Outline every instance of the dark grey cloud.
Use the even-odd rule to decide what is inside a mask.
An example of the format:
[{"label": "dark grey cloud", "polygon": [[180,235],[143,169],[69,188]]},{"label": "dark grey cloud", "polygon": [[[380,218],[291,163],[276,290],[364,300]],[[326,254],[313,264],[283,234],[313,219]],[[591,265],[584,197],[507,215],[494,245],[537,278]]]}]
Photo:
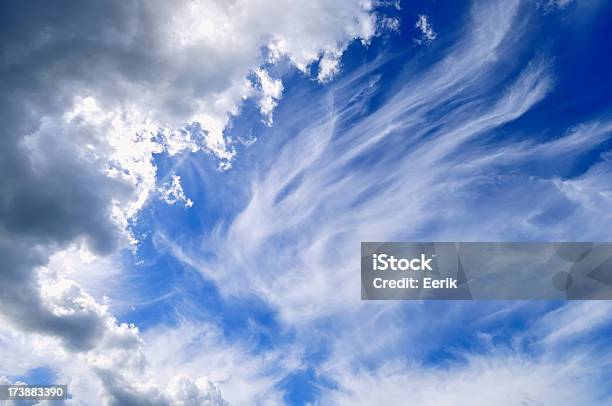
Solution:
[{"label": "dark grey cloud", "polygon": [[[131,87],[148,86],[169,68],[168,61],[149,51],[154,48],[154,20],[134,1],[89,2],[71,1],[29,3],[11,1],[4,3],[0,21],[0,114],[2,147],[0,153],[0,317],[26,334],[41,334],[59,338],[66,350],[80,353],[97,349],[122,349],[128,358],[138,351],[140,343],[133,329],[120,327],[104,307],[98,304],[75,284],[53,286],[51,298],[41,285],[47,283],[37,269],[46,265],[51,254],[76,243],[88,247],[95,255],[107,255],[126,243],[126,234],[113,212],[117,208],[125,210],[138,196],[138,182],[142,180],[142,173],[131,172],[129,176],[109,176],[108,171],[130,172],[111,156],[112,148],[108,144],[109,132],[113,131],[111,121],[122,113],[93,120],[78,115],[68,118],[77,96],[94,97],[101,108],[116,109],[117,103],[129,102]],[[164,99],[161,104],[173,104]]]}]

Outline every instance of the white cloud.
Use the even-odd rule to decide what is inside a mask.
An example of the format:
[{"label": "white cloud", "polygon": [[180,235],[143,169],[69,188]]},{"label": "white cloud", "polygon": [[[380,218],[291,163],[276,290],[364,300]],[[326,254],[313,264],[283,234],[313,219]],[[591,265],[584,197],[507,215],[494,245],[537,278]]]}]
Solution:
[{"label": "white cloud", "polygon": [[[465,326],[462,320],[469,310],[459,303],[443,308],[443,312],[436,312],[436,307],[413,304],[403,316],[386,306],[378,312],[366,314],[367,308],[361,310],[357,327],[336,338],[330,356],[317,371],[321,375],[330,377],[336,385],[324,388],[318,405],[370,404],[391,405],[397,403],[397,399],[404,399],[415,405],[537,405],[612,404],[612,398],[607,391],[607,378],[600,373],[611,361],[605,342],[592,339],[610,325],[609,306],[602,302],[587,301],[568,303],[551,312],[544,311],[542,316],[530,318],[525,327],[515,332],[492,330],[485,332],[474,330],[472,335],[463,336],[470,340],[468,348],[444,337],[448,325],[459,326],[463,335],[476,326]],[[422,362],[421,354],[429,348],[436,354],[440,354],[440,343],[444,343],[445,361]],[[484,319],[497,314],[483,310],[483,303],[464,304],[487,317],[480,318],[476,325],[485,326]],[[589,346],[561,346],[562,342],[580,338],[588,340]],[[491,306],[510,312],[531,307],[524,303],[517,306]],[[411,323],[405,322],[407,316]]]},{"label": "white cloud", "polygon": [[540,343],[545,346],[550,347],[562,344],[574,339],[580,338],[591,334],[599,328],[609,325],[612,320],[612,306],[609,302],[603,301],[586,301],[562,307],[548,314],[540,320],[533,328],[537,333]]},{"label": "white cloud", "polygon": [[183,202],[185,207],[190,208],[193,206],[193,201],[186,196],[183,190],[181,183],[180,176],[176,175],[172,175],[171,180],[163,184],[158,190],[161,195],[162,200],[168,204],[173,205],[178,202]]},{"label": "white cloud", "polygon": [[[94,399],[99,403],[114,405],[136,404],[149,405],[194,405],[227,406],[218,384],[212,382],[198,374],[210,367],[200,365],[199,369],[184,370],[178,367],[176,355],[186,350],[180,347],[164,348],[162,343],[153,343],[151,348],[140,339],[138,330],[134,325],[119,324],[104,305],[99,305],[70,281],[60,280],[49,284],[43,289],[53,304],[55,312],[69,314],[82,320],[97,319],[100,325],[96,330],[97,335],[92,335],[89,330],[79,330],[85,337],[64,347],[52,336],[25,333],[6,324],[0,328],[0,341],[3,345],[0,354],[1,361],[0,376],[25,374],[34,367],[43,366],[51,368],[58,382],[67,384],[75,404],[89,404]],[[164,353],[174,362],[174,369],[168,369],[164,380],[160,380],[155,366],[151,366],[145,355],[145,350]],[[84,351],[74,351],[75,346],[82,347],[86,345],[91,349]],[[193,379],[179,373],[191,372]],[[230,368],[238,369],[238,363]],[[85,312],[95,315],[88,317]],[[169,364],[161,367],[169,368]]]},{"label": "white cloud", "polygon": [[484,406],[493,404],[505,406],[550,404],[561,405],[594,404],[609,404],[601,396],[600,381],[594,379],[598,373],[597,367],[580,357],[569,357],[559,360],[536,359],[514,354],[492,354],[467,356],[461,364],[453,364],[448,367],[404,366],[398,362],[386,364],[372,371],[347,369],[326,371],[338,381],[339,389],[324,392],[320,405],[395,405],[400,398],[415,406],[437,405],[441,406],[464,405]]},{"label": "white cloud", "polygon": [[331,49],[325,51],[319,63],[319,72],[317,76],[318,80],[323,83],[329,80],[335,76],[339,72],[340,68],[340,58],[345,49]]},{"label": "white cloud", "polygon": [[168,394],[172,400],[172,406],[224,406],[228,404],[221,396],[219,385],[211,382],[206,378],[200,378],[194,381],[185,376],[176,376],[168,383]]},{"label": "white cloud", "polygon": [[[283,393],[276,387],[285,375],[299,367],[299,351],[290,348],[268,351],[256,351],[247,343],[228,343],[219,329],[210,324],[183,322],[177,327],[158,327],[148,331],[143,335],[146,345],[144,349],[152,371],[159,385],[171,382],[169,390],[174,393],[173,379],[180,379],[180,386],[194,387],[197,381],[192,381],[196,377],[204,375],[214,382],[220,382],[224,398],[232,405],[250,405],[254,404],[277,405],[283,404]],[[172,378],[178,375],[182,378]]]},{"label": "white cloud", "polygon": [[399,19],[397,18],[391,18],[385,17],[380,19],[379,24],[379,28],[381,31],[389,33],[390,32],[399,32],[400,30],[400,26],[401,24]]},{"label": "white cloud", "polygon": [[437,35],[429,21],[428,16],[424,15],[419,15],[415,27],[421,31],[422,34],[420,38],[414,40],[418,44],[424,44],[428,45],[432,43],[436,39]]},{"label": "white cloud", "polygon": [[273,80],[264,69],[258,69],[255,71],[259,84],[260,89],[259,104],[260,112],[265,118],[265,122],[268,126],[272,125],[272,113],[282,95],[283,88],[282,81],[279,79]]}]

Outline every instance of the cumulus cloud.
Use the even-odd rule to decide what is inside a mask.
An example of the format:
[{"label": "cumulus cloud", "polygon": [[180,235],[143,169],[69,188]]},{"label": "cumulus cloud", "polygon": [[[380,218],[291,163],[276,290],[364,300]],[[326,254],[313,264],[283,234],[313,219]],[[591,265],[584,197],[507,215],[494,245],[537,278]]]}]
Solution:
[{"label": "cumulus cloud", "polygon": [[[0,276],[0,318],[22,332],[56,338],[66,352],[82,355],[82,360],[103,381],[107,403],[136,402],[140,392],[164,400],[155,388],[147,386],[137,328],[117,322],[105,305],[98,303],[64,273],[51,273],[46,265],[53,254],[86,250],[95,256],[105,256],[136,243],[127,226],[156,189],[155,154],[205,150],[227,168],[235,154],[232,142],[223,132],[231,116],[238,113],[244,99],[254,96],[267,123],[271,123],[273,109],[283,93],[281,81],[270,77],[267,68],[272,62],[261,49],[268,49],[277,61],[286,60],[305,72],[320,60],[338,59],[349,42],[357,38],[367,42],[375,33],[376,15],[369,3],[348,0],[330,3],[308,1],[283,4],[269,1],[208,2],[126,1],[62,3],[35,2],[27,5],[16,1],[7,2],[1,18],[2,58],[0,65],[0,113],[3,147],[0,151],[0,257],[4,258]],[[191,389],[184,381],[177,383],[176,394],[195,389],[201,399],[218,399],[215,391],[196,378]],[[171,202],[181,201],[190,206],[177,178],[161,188],[162,197]],[[336,71],[324,61],[314,74],[327,81]],[[249,79],[254,73],[258,83]]]},{"label": "cumulus cloud", "polygon": [[205,378],[198,378],[195,382],[186,376],[179,375],[174,377],[168,384],[168,395],[173,399],[172,404],[178,406],[224,406],[228,405],[221,396],[218,384],[214,384]]},{"label": "cumulus cloud", "polygon": [[[194,386],[200,388],[207,388],[208,396],[214,399],[215,393],[210,382],[220,382],[224,398],[232,405],[250,405],[254,404],[283,405],[283,392],[277,387],[287,373],[300,367],[300,350],[290,346],[277,350],[256,351],[250,343],[236,343],[228,342],[220,329],[207,323],[195,323],[185,321],[174,327],[159,326],[146,332],[143,338],[147,343],[144,350],[154,375],[161,386],[169,381],[169,391],[177,400],[189,392],[196,397],[201,390],[195,390]],[[194,380],[204,370],[209,378]]]},{"label": "cumulus cloud", "polygon": [[[57,281],[49,287],[57,312],[71,313],[85,320],[98,319],[102,326],[96,330],[97,336],[91,336],[86,329],[81,332],[87,336],[80,341],[66,345],[59,345],[57,338],[51,335],[32,334],[7,324],[0,328],[0,341],[3,345],[0,354],[3,364],[0,368],[0,376],[26,374],[29,369],[42,365],[51,366],[58,382],[67,384],[72,398],[68,404],[88,404],[92,402],[113,405],[193,405],[226,406],[219,385],[200,375],[208,366],[201,365],[197,370],[182,368],[176,362],[163,382],[156,373],[155,365],[151,366],[147,360],[145,349],[167,353],[163,346],[152,343],[152,347],[145,345],[136,326],[119,323],[110,313],[107,306],[98,304],[89,296],[85,294],[71,281]],[[185,348],[178,347],[169,352],[175,356]],[[71,309],[65,305],[66,300],[74,305]],[[95,317],[88,317],[87,313],[95,313]],[[88,351],[83,350],[84,345],[88,346]],[[238,369],[238,364],[230,367]]]}]

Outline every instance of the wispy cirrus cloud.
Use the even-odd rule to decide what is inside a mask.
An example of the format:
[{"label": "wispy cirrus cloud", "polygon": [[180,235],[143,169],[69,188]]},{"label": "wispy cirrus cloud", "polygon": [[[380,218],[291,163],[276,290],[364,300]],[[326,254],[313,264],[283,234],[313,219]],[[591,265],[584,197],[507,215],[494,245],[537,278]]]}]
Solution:
[{"label": "wispy cirrus cloud", "polygon": [[[361,303],[359,299],[359,242],[399,240],[561,240],[575,238],[577,231],[585,239],[609,239],[609,231],[601,224],[580,225],[594,214],[608,218],[601,205],[610,200],[606,193],[595,192],[610,166],[604,155],[587,172],[569,179],[561,177],[564,156],[586,154],[606,142],[612,134],[611,122],[604,117],[576,125],[552,137],[514,133],[512,124],[520,120],[549,95],[555,87],[554,61],[539,53],[525,63],[509,63],[507,56],[519,51],[525,25],[516,23],[523,17],[519,2],[476,3],[462,38],[436,63],[397,77],[392,93],[380,86],[385,60],[378,60],[347,75],[324,92],[307,95],[317,102],[304,109],[286,96],[291,118],[278,113],[274,132],[292,134],[280,142],[261,140],[258,168],[244,167],[240,175],[249,185],[236,194],[247,195],[244,205],[206,232],[202,239],[182,237],[180,243],[163,233],[156,234],[157,247],[213,282],[228,300],[255,293],[277,311],[285,325],[299,332],[303,344],[324,339],[330,357],[317,372],[338,384],[320,388],[323,404],[392,404],[401,396],[409,396],[418,404],[451,404],[455,398],[476,404],[492,403],[495,392],[484,390],[495,382],[505,404],[556,399],[562,404],[599,401],[601,381],[586,384],[576,378],[596,375],[596,371],[580,364],[601,355],[577,351],[566,356],[555,352],[535,356],[524,348],[494,348],[490,353],[474,351],[447,369],[389,361],[394,354],[409,359],[425,352],[424,335],[415,340],[415,330],[442,334],[453,327],[462,309],[436,308],[427,304]],[[574,181],[583,185],[596,184],[583,195],[570,193]],[[454,397],[445,398],[439,385],[430,382],[448,382]],[[529,169],[536,162],[554,169],[544,174]],[[482,316],[489,317],[505,307],[501,303]],[[534,330],[529,332],[530,340],[540,340]],[[560,382],[568,391],[554,391]],[[336,328],[324,330],[328,322]],[[197,161],[186,164],[197,168]]]},{"label": "wispy cirrus cloud", "polygon": [[455,405],[459,404],[482,405],[491,405],[544,404],[551,403],[562,405],[589,404],[610,404],[610,399],[602,398],[601,381],[597,379],[598,367],[592,364],[592,359],[578,356],[566,357],[560,360],[551,360],[527,357],[522,355],[498,353],[468,356],[460,364],[443,367],[406,366],[399,363],[390,363],[373,371],[361,370],[332,370],[327,372],[336,378],[341,389],[324,393],[321,405],[341,405],[345,404],[366,405],[374,403],[382,405],[390,405],[397,404],[397,399],[409,397],[412,405]]},{"label": "wispy cirrus cloud", "polygon": [[[220,262],[204,262],[191,258],[207,276],[213,278],[223,290],[233,293],[253,289],[272,302],[292,322],[350,306],[359,296],[359,280],[350,276],[358,266],[359,254],[338,257],[332,253],[357,253],[360,241],[370,240],[379,241],[419,237],[426,225],[440,217],[439,212],[428,209],[451,197],[464,193],[488,171],[495,169],[495,163],[485,158],[498,154],[499,145],[475,145],[477,139],[520,117],[545,96],[552,86],[549,62],[540,57],[528,64],[507,84],[500,87],[494,79],[503,80],[496,70],[505,37],[518,34],[510,28],[519,3],[508,3],[503,6],[491,4],[479,8],[464,39],[452,50],[450,55],[401,85],[380,107],[364,114],[372,97],[377,95],[376,72],[363,70],[335,84],[318,110],[304,113],[306,126],[277,152],[265,172],[252,175],[249,202],[231,224],[219,227],[204,245],[213,252]],[[192,255],[176,245],[173,250],[182,258]],[[487,77],[492,81],[487,89],[475,85]],[[445,202],[446,210],[456,210],[456,202]],[[464,162],[470,155],[478,155],[480,160]],[[363,166],[358,163],[366,159],[372,162]],[[526,153],[516,159],[527,160]]]}]

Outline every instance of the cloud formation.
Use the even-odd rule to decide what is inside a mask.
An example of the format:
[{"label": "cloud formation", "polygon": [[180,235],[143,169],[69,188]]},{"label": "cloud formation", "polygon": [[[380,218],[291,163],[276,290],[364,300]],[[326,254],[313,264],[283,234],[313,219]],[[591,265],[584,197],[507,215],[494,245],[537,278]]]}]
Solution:
[{"label": "cloud formation", "polygon": [[419,15],[416,23],[415,27],[420,30],[421,34],[421,38],[415,39],[415,43],[420,45],[424,44],[428,45],[432,43],[436,39],[437,35],[432,26],[427,15]]},{"label": "cloud formation", "polygon": [[162,200],[168,204],[173,205],[178,202],[183,202],[185,207],[193,207],[193,201],[186,196],[182,187],[180,180],[180,176],[176,175],[172,175],[171,180],[164,183],[158,190],[161,195]]},{"label": "cloud formation", "polygon": [[[390,93],[381,85],[385,61],[377,60],[348,73],[324,92],[307,95],[318,102],[304,108],[297,102],[289,106],[291,118],[277,114],[275,131],[292,135],[282,143],[271,143],[256,169],[250,167],[239,175],[247,178],[244,205],[199,239],[174,241],[166,235],[157,235],[158,248],[172,253],[179,261],[211,280],[228,300],[256,293],[278,312],[283,322],[298,331],[302,342],[317,342],[324,336],[331,361],[316,373],[334,381],[333,389],[324,388],[321,404],[391,404],[413,393],[416,404],[452,404],[452,397],[444,397],[437,382],[447,382],[465,403],[496,404],[487,388],[495,381],[502,396],[501,404],[530,403],[549,398],[566,404],[595,402],[600,394],[592,392],[603,382],[574,382],[578,376],[596,377],[596,370],[581,369],[580,360],[600,356],[578,352],[567,357],[561,352],[536,357],[520,348],[465,356],[450,368],[420,367],[404,363],[386,363],[395,355],[408,358],[413,345],[419,350],[430,337],[419,336],[420,330],[446,335],[445,328],[466,309],[454,304],[440,308],[426,304],[362,303],[359,299],[359,241],[469,240],[535,240],[610,239],[607,223],[591,219],[609,218],[603,207],[611,204],[605,177],[609,170],[609,157],[602,154],[587,172],[567,179],[559,176],[565,157],[591,153],[610,139],[612,126],[604,116],[545,136],[516,133],[517,123],[537,108],[554,91],[555,61],[538,52],[525,61],[510,63],[506,57],[522,50],[521,2],[476,3],[459,41],[434,63],[398,76]],[[537,165],[553,169],[543,174],[531,169]],[[566,319],[552,316],[551,326]],[[554,392],[560,382],[568,391]],[[567,305],[568,318],[577,316]],[[607,316],[595,325],[610,323]]]},{"label": "cloud formation", "polygon": [[[321,66],[313,68],[319,80],[330,80],[346,45],[357,38],[367,43],[376,32],[377,18],[370,3],[354,1],[324,2],[301,1],[284,5],[269,1],[209,2],[133,1],[36,3],[7,2],[1,18],[2,41],[0,115],[3,125],[3,147],[0,151],[0,256],[4,260],[0,272],[0,317],[20,332],[56,338],[66,352],[82,355],[81,359],[104,384],[108,404],[138,403],[144,394],[163,403],[166,396],[146,383],[146,368],[136,327],[117,322],[106,306],[98,303],[65,275],[71,271],[50,272],[46,266],[52,254],[84,250],[95,256],[109,255],[136,243],[127,226],[156,189],[155,154],[205,150],[227,168],[234,155],[233,142],[224,135],[224,128],[246,98],[253,97],[267,123],[271,123],[272,112],[282,93],[282,83],[267,72],[276,63],[288,62],[306,72],[322,58]],[[169,390],[180,398],[191,394],[212,404],[222,404],[218,390],[201,380],[189,381],[180,377]],[[190,206],[177,177],[161,188],[162,197],[170,202],[181,201]]]},{"label": "cloud formation", "polygon": [[[267,126],[273,125],[273,113],[286,90],[278,72],[291,65],[328,88],[311,93],[308,106],[289,105],[292,118],[274,130],[290,135],[259,161],[261,168],[242,175],[248,201],[235,216],[221,219],[211,232],[192,244],[155,234],[156,248],[169,250],[177,259],[216,283],[222,297],[257,295],[279,313],[281,321],[308,344],[323,319],[345,328],[322,335],[329,343],[331,360],[319,372],[333,378],[337,389],[323,392],[328,403],[356,403],[402,395],[405,386],[415,390],[422,404],[433,397],[440,405],[449,402],[404,364],[382,363],[369,369],[355,367],[389,344],[397,349],[406,330],[392,321],[403,313],[399,305],[363,307],[355,275],[358,241],[427,238],[461,239],[564,238],[577,230],[586,238],[605,238],[610,216],[609,155],[578,177],[540,176],[505,171],[529,162],[557,162],[565,155],[588,152],[609,139],[612,127],[609,121],[593,119],[549,140],[520,138],[507,129],[545,99],[554,85],[554,61],[543,55],[533,55],[528,63],[508,64],[504,56],[520,49],[519,1],[478,2],[460,39],[443,57],[414,74],[401,74],[391,95],[385,92],[380,69],[389,59],[380,58],[333,82],[341,67],[341,56],[353,40],[366,44],[382,30],[398,31],[399,19],[383,17],[375,8],[385,2],[342,1],[260,1],[224,2],[117,1],[27,5],[9,1],[3,14],[0,107],[4,145],[0,152],[0,303],[0,351],[28,355],[0,365],[0,375],[24,373],[36,365],[55,365],[58,377],[69,384],[76,404],[94,393],[107,404],[282,404],[285,399],[279,385],[289,371],[303,369],[301,348],[255,351],[247,345],[226,343],[222,333],[213,327],[184,322],[140,332],[136,326],[118,321],[107,305],[74,281],[93,278],[73,255],[107,256],[137,244],[128,227],[156,191],[166,203],[192,205],[175,173],[159,182],[155,156],[204,151],[227,170],[235,156],[234,142],[224,131],[247,98],[253,101]],[[446,380],[465,397],[499,379],[508,383],[503,392],[508,402],[540,400],[541,395],[588,404],[590,385],[573,381],[590,370],[560,370],[559,359],[533,359],[520,352],[465,357],[465,364],[450,371],[428,367],[423,376],[433,381]],[[556,334],[543,334],[540,343],[557,345],[575,337],[581,329],[596,329],[610,320],[599,307],[595,319],[574,322],[584,307],[568,306],[537,327],[545,332],[561,320],[568,323]],[[421,41],[432,42],[437,36],[427,16],[421,14],[416,26],[423,34]],[[547,214],[560,207],[568,213],[563,222],[549,220]],[[373,340],[372,331],[385,328],[385,343]],[[556,381],[576,393],[551,391]],[[483,392],[480,402],[491,402],[491,394]],[[108,260],[107,266],[119,268],[121,263]],[[356,364],[343,363],[350,353]]]},{"label": "cloud formation", "polygon": [[[330,91],[333,104],[318,103],[318,107],[303,111],[301,131],[274,154],[274,160],[265,172],[252,174],[248,202],[231,224],[219,228],[203,245],[215,254],[206,261],[199,261],[201,245],[193,255],[182,247],[170,245],[176,256],[200,269],[229,294],[255,290],[270,301],[290,322],[305,321],[324,313],[352,307],[359,294],[359,280],[349,276],[358,268],[359,255],[333,255],[338,252],[355,253],[360,241],[389,241],[415,237],[414,233],[440,217],[440,211],[427,208],[443,205],[447,217],[461,205],[447,199],[471,187],[470,180],[477,182],[485,172],[495,170],[496,161],[484,159],[498,155],[499,145],[472,147],[473,141],[519,118],[546,96],[552,85],[548,61],[538,57],[522,68],[505,87],[500,87],[495,80],[499,52],[513,33],[512,22],[517,14],[518,2],[479,6],[466,35],[447,56],[417,76],[408,78],[376,109],[364,114],[378,89],[377,61],[336,83]],[[475,85],[484,77],[492,79],[486,89]],[[360,160],[377,157],[370,165],[359,165]],[[454,103],[462,99],[471,99],[470,103]],[[527,157],[515,155],[515,162]],[[482,160],[473,164],[472,156]]]},{"label": "cloud formation", "polygon": [[479,356],[470,355],[466,358],[463,365],[446,368],[411,367],[389,364],[372,371],[363,371],[336,373],[329,371],[337,379],[342,389],[324,395],[321,405],[369,405],[375,403],[381,405],[395,405],[398,399],[410,398],[411,405],[449,405],[466,404],[481,406],[494,404],[508,406],[552,403],[557,405],[600,404],[600,380],[590,381],[584,377],[596,377],[597,369],[585,365],[585,359],[579,357],[555,361],[543,359],[534,359],[514,354],[492,354]]}]

